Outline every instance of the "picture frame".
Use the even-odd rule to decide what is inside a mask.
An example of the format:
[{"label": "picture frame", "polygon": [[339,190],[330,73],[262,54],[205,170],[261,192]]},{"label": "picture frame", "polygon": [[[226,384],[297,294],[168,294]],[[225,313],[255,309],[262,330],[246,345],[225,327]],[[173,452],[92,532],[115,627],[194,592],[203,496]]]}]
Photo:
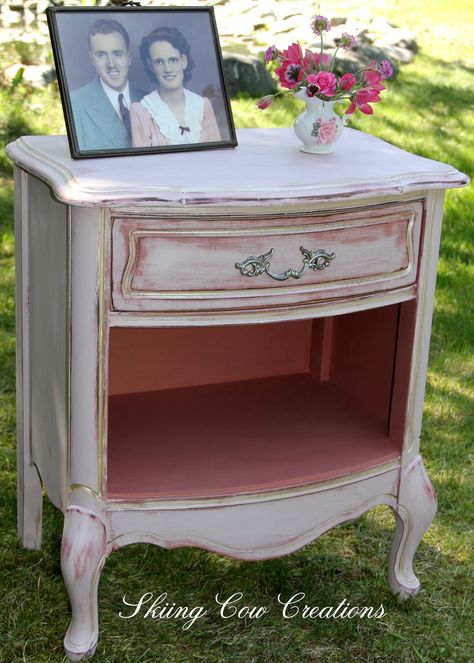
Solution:
[{"label": "picture frame", "polygon": [[48,7],[47,17],[70,150],[73,159],[236,147],[237,141],[223,70],[222,58],[213,7],[174,7],[108,6],[104,7]]}]

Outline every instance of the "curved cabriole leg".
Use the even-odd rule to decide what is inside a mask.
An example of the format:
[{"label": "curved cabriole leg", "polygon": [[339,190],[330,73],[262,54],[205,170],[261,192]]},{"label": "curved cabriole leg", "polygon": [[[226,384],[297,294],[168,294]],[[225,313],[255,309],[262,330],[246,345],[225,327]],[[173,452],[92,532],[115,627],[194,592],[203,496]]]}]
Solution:
[{"label": "curved cabriole leg", "polygon": [[418,457],[411,463],[402,477],[397,507],[394,509],[396,518],[396,526],[389,564],[389,582],[392,592],[404,601],[419,591],[420,583],[414,573],[412,564],[414,555],[424,534],[432,522],[435,515],[437,506],[435,493],[425,470],[421,456]]},{"label": "curved cabriole leg", "polygon": [[71,506],[66,510],[61,552],[61,564],[64,581],[69,595],[72,613],[72,619],[64,639],[64,647],[66,654],[71,661],[77,661],[92,657],[95,652],[98,636],[98,618],[97,595],[100,573],[106,557],[106,528],[99,516],[91,510],[75,506]]}]

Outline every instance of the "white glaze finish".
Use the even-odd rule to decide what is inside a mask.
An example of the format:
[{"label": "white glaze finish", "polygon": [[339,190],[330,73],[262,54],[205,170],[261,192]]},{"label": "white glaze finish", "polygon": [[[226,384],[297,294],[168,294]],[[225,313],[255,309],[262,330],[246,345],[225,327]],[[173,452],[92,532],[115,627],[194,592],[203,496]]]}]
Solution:
[{"label": "white glaze finish", "polygon": [[70,505],[65,512],[64,526],[61,551],[61,569],[71,603],[72,619],[64,639],[64,649],[70,660],[80,660],[91,657],[95,651],[98,635],[98,622],[97,595],[100,572],[106,557],[106,525],[96,513],[88,509]]},{"label": "white glaze finish", "polygon": [[444,191],[429,192],[426,199],[427,217],[429,221],[426,226],[422,251],[424,258],[421,264],[419,279],[419,303],[413,347],[409,393],[409,406],[405,429],[403,464],[406,468],[416,458],[419,452],[419,442],[421,434],[424,397],[429,354],[429,342],[431,331],[435,291],[443,212]]},{"label": "white glaze finish", "polygon": [[[67,485],[68,393],[67,385],[68,329],[67,325],[68,287],[67,263],[68,257],[68,208],[54,200],[45,184],[30,175],[28,179],[29,216],[28,220],[29,262],[29,315],[30,355],[29,364],[31,397],[30,420],[32,454],[51,501],[59,508],[65,508],[66,502],[65,497]],[[50,413],[48,417],[43,416],[46,411]],[[48,298],[43,297],[43,293],[48,293]]]},{"label": "white glaze finish", "polygon": [[31,401],[30,396],[30,360],[29,316],[28,223],[28,197],[27,193],[28,175],[15,167],[15,243],[17,250],[15,270],[16,336],[16,396],[17,406],[16,410],[17,456],[17,520],[19,539],[26,548],[41,549],[42,519],[42,482],[32,456],[31,439],[30,414]]},{"label": "white glaze finish", "polygon": [[437,504],[435,492],[426,474],[421,457],[417,456],[406,468],[401,475],[398,500],[394,510],[396,517],[396,527],[389,564],[389,583],[394,594],[399,596],[402,601],[419,592],[420,583],[413,570],[413,558],[422,538],[432,521],[436,513]]},{"label": "white glaze finish", "polygon": [[110,543],[112,550],[135,542],[151,542],[167,548],[186,546],[195,546],[240,559],[255,560],[266,559],[288,554],[302,547],[339,523],[356,518],[374,506],[385,503],[395,509],[399,478],[399,468],[378,474],[374,472],[366,474],[363,480],[335,486],[322,490],[309,487],[307,494],[295,495],[295,491],[283,491],[275,496],[268,493],[265,500],[259,500],[254,497],[235,499],[206,500],[206,506],[200,509],[198,500],[192,509],[192,518],[187,508],[168,508],[165,501],[155,508],[150,508],[145,519],[134,508],[120,508],[120,503],[111,504],[108,514],[111,534]]},{"label": "white glaze finish", "polygon": [[[451,167],[407,154],[373,138],[347,130],[314,181],[315,156],[300,154],[290,130],[251,130],[240,132],[241,144],[238,149],[73,162],[68,159],[63,138],[30,137],[9,147],[9,153],[22,167],[48,182],[57,197],[70,206],[70,231],[67,304],[58,290],[48,305],[51,316],[66,309],[69,334],[66,383],[61,398],[72,405],[67,413],[68,463],[62,460],[47,490],[53,494],[62,494],[62,477],[67,465],[69,488],[62,509],[66,511],[62,558],[63,570],[73,609],[73,619],[64,644],[70,660],[79,660],[93,652],[97,639],[97,582],[105,556],[118,547],[134,541],[151,541],[164,546],[196,545],[244,559],[259,559],[292,552],[339,522],[356,517],[376,504],[388,504],[396,512],[398,521],[389,573],[391,589],[404,598],[419,587],[412,571],[412,560],[417,546],[434,513],[434,500],[418,451],[442,209],[442,194],[434,190],[465,184],[468,179]],[[107,500],[107,407],[109,326],[140,327],[221,325],[271,322],[336,315],[418,299],[408,379],[409,406],[403,424],[404,452],[386,468],[372,468],[322,484],[278,491],[200,500]],[[402,201],[406,209],[419,200],[424,204],[426,229],[422,238],[417,282],[400,283],[393,289],[390,280],[382,280],[374,291],[358,290],[353,282],[336,298],[328,288],[324,298],[307,297],[302,286],[292,284],[277,306],[253,306],[251,287],[238,294],[236,309],[183,310],[181,297],[171,296],[169,311],[112,311],[112,256],[119,255],[119,285],[122,281],[121,270],[127,261],[124,248],[112,238],[114,218],[144,219],[156,227],[158,217],[181,220],[178,226],[221,228],[223,245],[236,226],[255,220],[255,238],[262,232],[262,222],[271,215],[273,228],[286,227],[292,215],[332,214],[340,220],[346,212],[365,217],[375,205],[384,210]],[[18,337],[19,461],[18,487],[19,533],[24,544],[39,548],[40,484],[29,454],[29,354],[31,350],[28,293],[28,249],[28,222],[36,223],[36,211],[26,189],[27,176],[22,172],[16,192],[18,245],[17,279]],[[52,293],[38,290],[36,308]],[[326,325],[324,346],[330,348],[330,326]],[[321,365],[321,376],[326,380],[329,368]],[[187,254],[192,274],[193,250]],[[52,415],[44,402],[44,418]],[[40,187],[46,200],[48,187]]]},{"label": "white glaze finish", "polygon": [[345,129],[332,155],[309,155],[298,152],[298,140],[291,129],[244,129],[237,132],[239,147],[219,150],[71,161],[66,136],[26,137],[9,145],[6,152],[17,164],[48,182],[59,200],[70,204],[91,206],[144,205],[174,206],[216,204],[260,204],[272,202],[325,201],[361,198],[378,195],[397,195],[408,192],[463,186],[469,179],[450,166],[407,153],[379,139],[351,129]]}]

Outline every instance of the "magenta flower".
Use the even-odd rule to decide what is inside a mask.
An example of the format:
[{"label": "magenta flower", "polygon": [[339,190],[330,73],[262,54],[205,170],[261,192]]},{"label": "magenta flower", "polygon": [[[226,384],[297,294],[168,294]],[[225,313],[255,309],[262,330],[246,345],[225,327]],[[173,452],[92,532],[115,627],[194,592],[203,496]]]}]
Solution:
[{"label": "magenta flower", "polygon": [[306,94],[308,97],[312,97],[316,96],[319,92],[320,91],[318,86],[313,84],[309,84],[306,88]]},{"label": "magenta flower", "polygon": [[264,110],[270,106],[273,103],[274,99],[274,95],[265,95],[265,96],[261,98],[257,104],[257,106],[260,110]]},{"label": "magenta flower", "polygon": [[298,43],[292,43],[287,49],[282,51],[278,55],[282,61],[287,61],[291,61],[290,62],[302,64],[303,60],[303,53],[301,47]]},{"label": "magenta flower", "polygon": [[331,24],[329,19],[321,15],[317,15],[312,18],[311,27],[315,35],[321,35],[323,31],[329,31],[331,28]]},{"label": "magenta flower", "polygon": [[265,52],[265,62],[268,63],[268,62],[276,60],[278,58],[279,52],[277,48],[273,45],[273,46],[268,47],[266,51]]},{"label": "magenta flower", "polygon": [[314,53],[310,50],[306,48],[305,54],[303,60],[303,66],[306,73],[316,73],[322,69],[326,68],[330,68],[332,61],[332,56],[323,53],[322,57],[321,59],[320,53]]},{"label": "magenta flower", "polygon": [[364,72],[364,80],[367,88],[371,88],[375,89],[380,91],[386,88],[381,84],[382,76],[380,72],[374,69],[369,69]]},{"label": "magenta flower", "polygon": [[348,91],[357,83],[357,79],[354,75],[350,73],[346,73],[341,77],[340,82],[340,87],[345,90]]},{"label": "magenta flower", "polygon": [[382,79],[387,79],[393,76],[394,70],[392,64],[389,60],[383,60],[380,65],[378,71],[380,72]]},{"label": "magenta flower", "polygon": [[295,88],[298,83],[303,79],[303,68],[301,64],[297,62],[284,61],[281,66],[275,70],[275,74],[279,77],[281,86],[291,89]]},{"label": "magenta flower", "polygon": [[351,114],[357,109],[366,114],[373,114],[373,108],[368,104],[382,101],[376,89],[364,88],[355,93],[350,106],[346,111],[346,114]]},{"label": "magenta flower", "polygon": [[355,44],[355,40],[354,36],[346,32],[344,32],[341,37],[339,44],[342,48],[347,49],[351,49]]},{"label": "magenta flower", "polygon": [[332,72],[321,71],[316,74],[311,74],[307,77],[307,81],[310,86],[317,86],[319,89],[319,93],[320,93],[326,96],[331,97],[334,95],[337,81],[336,77]]},{"label": "magenta flower", "polygon": [[325,144],[331,143],[335,141],[337,137],[337,132],[336,119],[332,118],[331,120],[325,121],[319,120],[319,126],[317,134],[318,142]]},{"label": "magenta flower", "polygon": [[366,85],[354,94],[350,107],[346,110],[346,114],[352,114],[356,108],[365,114],[373,114],[373,110],[369,104],[381,101],[379,93],[386,88],[381,83],[382,77],[380,73],[372,68],[364,72],[364,81]]},{"label": "magenta flower", "polygon": [[[333,73],[338,51],[342,48],[349,49],[355,47],[356,41],[352,34],[344,32],[335,40],[337,44],[335,50],[329,54],[324,52],[323,33],[331,29],[331,21],[320,14],[312,17],[310,25],[314,33],[320,37],[320,47],[316,53],[309,49],[303,50],[298,42],[291,43],[285,50],[279,50],[274,44],[265,50],[265,63],[276,62],[275,68],[270,66],[283,89],[275,95],[267,95],[258,101],[257,107],[262,110],[268,108],[279,94],[303,91],[307,98],[316,97],[324,101],[338,101],[349,100],[350,106],[345,113],[350,114],[357,110],[369,115],[373,113],[372,104],[381,101],[380,94],[385,88],[383,81],[394,74],[394,68],[390,60],[384,60],[380,63],[373,60],[363,68],[354,73],[349,72],[339,76]],[[313,135],[317,136],[320,123],[315,122]],[[324,140],[330,129],[325,127],[321,134]]]}]

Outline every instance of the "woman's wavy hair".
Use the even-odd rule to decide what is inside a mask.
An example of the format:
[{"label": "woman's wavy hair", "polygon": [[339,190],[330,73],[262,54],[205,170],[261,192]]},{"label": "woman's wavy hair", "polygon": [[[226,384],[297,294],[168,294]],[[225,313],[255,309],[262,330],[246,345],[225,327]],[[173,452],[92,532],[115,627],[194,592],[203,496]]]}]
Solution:
[{"label": "woman's wavy hair", "polygon": [[177,28],[167,27],[160,27],[155,29],[148,35],[143,38],[139,48],[141,57],[146,73],[153,82],[158,82],[155,74],[148,64],[150,57],[150,48],[153,43],[158,42],[168,42],[183,55],[187,57],[187,65],[183,75],[183,84],[187,83],[191,78],[195,64],[192,59],[190,46],[182,34]]}]

